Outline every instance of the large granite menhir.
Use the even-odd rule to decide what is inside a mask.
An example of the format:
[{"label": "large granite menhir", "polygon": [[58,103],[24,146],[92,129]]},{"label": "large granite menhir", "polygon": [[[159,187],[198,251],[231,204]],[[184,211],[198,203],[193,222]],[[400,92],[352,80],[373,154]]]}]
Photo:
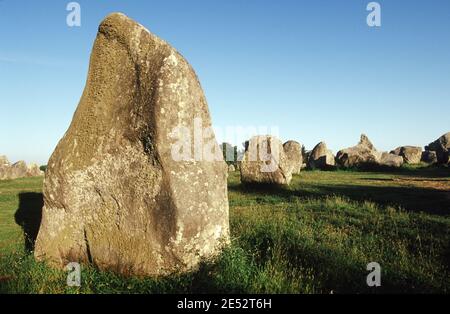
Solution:
[{"label": "large granite menhir", "polygon": [[[70,262],[91,262],[101,269],[108,269],[125,274],[148,275],[162,275],[178,271],[185,271],[196,267],[201,259],[215,256],[229,237],[227,186],[227,167],[223,160],[177,160],[172,157],[173,130],[182,125],[192,132],[195,117],[201,119],[204,128],[212,125],[206,100],[196,75],[190,65],[175,49],[123,14],[110,14],[101,24],[92,52],[86,86],[69,128],[58,144],[49,161],[44,184],[44,204],[42,221],[35,248],[35,257],[61,267]],[[210,137],[219,153],[219,147],[212,133]]]}]

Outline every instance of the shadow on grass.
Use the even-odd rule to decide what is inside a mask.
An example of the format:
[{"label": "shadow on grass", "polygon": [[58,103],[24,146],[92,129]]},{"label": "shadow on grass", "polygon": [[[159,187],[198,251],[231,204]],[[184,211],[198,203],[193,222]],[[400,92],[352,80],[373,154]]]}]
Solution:
[{"label": "shadow on grass", "polygon": [[400,168],[400,172],[403,174],[408,175],[420,177],[437,178],[450,178],[450,168],[446,165],[427,165],[429,166],[422,167],[420,166],[416,168],[412,167],[408,167],[408,166]]},{"label": "shadow on grass", "polygon": [[450,191],[437,190],[430,188],[408,187],[380,186],[348,185],[337,185],[333,186],[319,185],[315,185],[320,192],[325,195],[337,194],[342,195],[354,200],[361,201],[367,200],[383,205],[394,205],[399,206],[408,211],[415,212],[422,211],[430,214],[445,215],[450,214]]},{"label": "shadow on grass", "polygon": [[18,225],[21,226],[24,233],[25,245],[25,250],[29,252],[34,251],[34,245],[36,240],[40,225],[42,216],[43,198],[43,193],[26,192],[28,193],[19,193],[19,207],[15,214],[15,220]]},{"label": "shadow on grass", "polygon": [[315,270],[315,278],[319,279],[320,293],[328,293],[333,290],[336,293],[392,293],[437,292],[442,291],[442,287],[436,286],[436,283],[430,282],[411,272],[404,270],[392,269],[392,266],[384,269],[383,282],[382,287],[369,287],[365,281],[369,272],[365,269],[370,260],[360,260],[348,255],[341,251],[324,247],[319,244],[307,245],[298,243],[290,246],[291,251],[287,256],[291,257],[291,265],[295,267],[299,265]]},{"label": "shadow on grass", "polygon": [[384,174],[389,174],[415,177],[426,178],[450,178],[450,169],[448,166],[442,165],[413,166],[409,165],[403,166],[399,168],[393,167],[384,166],[376,165],[366,165],[359,168],[339,168],[338,171],[363,172],[374,172]]},{"label": "shadow on grass", "polygon": [[346,185],[334,185],[316,184],[312,183],[305,189],[263,185],[252,185],[244,184],[230,185],[229,190],[241,193],[254,195],[260,200],[264,201],[264,196],[275,196],[289,201],[292,197],[311,198],[322,198],[336,195],[343,196],[355,201],[370,201],[384,206],[388,205],[399,206],[408,211],[415,212],[425,212],[431,214],[441,215],[445,216],[450,215],[450,191],[442,190],[438,190],[430,188],[412,187],[386,186]]}]

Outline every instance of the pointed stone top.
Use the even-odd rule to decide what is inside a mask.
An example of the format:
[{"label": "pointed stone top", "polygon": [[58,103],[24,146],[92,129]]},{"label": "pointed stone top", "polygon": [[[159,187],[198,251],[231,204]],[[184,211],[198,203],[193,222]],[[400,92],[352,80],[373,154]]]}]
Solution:
[{"label": "pointed stone top", "polygon": [[326,143],[323,141],[319,142],[316,146],[317,147],[325,147],[325,150],[327,148]]},{"label": "pointed stone top", "polygon": [[314,147],[311,153],[312,158],[315,159],[319,158],[321,156],[326,155],[327,151],[328,150],[325,142],[321,141]]},{"label": "pointed stone top", "polygon": [[106,33],[106,34],[110,33],[114,33],[115,35],[119,35],[122,33],[127,33],[132,28],[139,27],[143,28],[143,26],[138,23],[124,14],[116,12],[110,14],[103,19],[99,26],[99,32]]},{"label": "pointed stone top", "polygon": [[179,53],[165,41],[154,34],[142,25],[124,14],[116,12],[108,15],[99,25],[98,32],[108,39],[116,41],[125,47],[133,60],[136,62],[146,57],[150,50],[157,51],[161,54],[169,55],[170,53]]},{"label": "pointed stone top", "polygon": [[27,166],[26,162],[22,160],[16,162],[11,166],[16,167],[22,167],[26,168]]},{"label": "pointed stone top", "polygon": [[373,149],[374,149],[374,147],[370,140],[369,139],[365,134],[361,134],[359,143],[357,144],[367,146],[368,148]]},{"label": "pointed stone top", "polygon": [[450,147],[450,132],[448,132],[444,134],[439,138],[439,140],[443,146],[448,147]]}]

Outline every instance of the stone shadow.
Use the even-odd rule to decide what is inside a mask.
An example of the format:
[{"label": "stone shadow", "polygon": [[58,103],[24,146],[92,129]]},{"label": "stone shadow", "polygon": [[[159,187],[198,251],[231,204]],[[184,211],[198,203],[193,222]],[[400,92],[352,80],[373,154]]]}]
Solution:
[{"label": "stone shadow", "polygon": [[450,167],[443,165],[430,165],[418,168],[401,167],[399,168],[385,166],[373,165],[367,165],[359,168],[351,168],[347,169],[343,168],[337,168],[341,171],[362,172],[373,172],[381,174],[406,176],[410,177],[425,178],[429,179],[434,178],[439,178],[446,179],[450,178]]},{"label": "stone shadow", "polygon": [[310,198],[324,198],[330,196],[342,196],[355,201],[371,201],[383,206],[392,205],[401,207],[408,211],[415,212],[425,212],[431,214],[446,216],[450,216],[450,191],[446,190],[438,190],[424,187],[398,186],[351,185],[347,184],[331,185],[312,183],[306,188],[302,186],[298,187],[288,187],[261,185],[250,185],[240,184],[229,186],[228,190],[246,194],[249,196],[264,199],[265,196],[274,196],[289,201],[291,197]]},{"label": "stone shadow", "polygon": [[19,206],[15,214],[15,220],[18,225],[21,226],[24,233],[25,245],[25,250],[29,252],[33,251],[35,243],[38,233],[41,221],[42,216],[43,200],[43,193],[27,192],[25,193],[19,193]]}]

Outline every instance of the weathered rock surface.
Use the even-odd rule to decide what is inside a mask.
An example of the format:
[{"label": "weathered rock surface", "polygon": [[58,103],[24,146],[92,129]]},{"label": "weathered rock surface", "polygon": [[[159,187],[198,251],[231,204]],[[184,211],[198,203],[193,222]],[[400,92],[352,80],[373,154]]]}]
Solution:
[{"label": "weathered rock surface", "polygon": [[245,153],[241,163],[240,174],[242,183],[258,183],[280,185],[287,185],[291,182],[293,168],[292,164],[288,159],[284,151],[283,145],[281,141],[275,137],[271,136],[255,136],[246,142]]},{"label": "weathered rock surface", "polygon": [[385,152],[384,151],[381,155],[380,159],[378,162],[379,165],[390,167],[401,167],[404,162],[404,158],[401,156]]},{"label": "weathered rock surface", "polygon": [[236,170],[234,165],[233,164],[229,164],[231,165],[228,165],[228,172],[235,172]]},{"label": "weathered rock surface", "polygon": [[0,180],[7,180],[21,178],[25,177],[40,176],[44,174],[39,168],[36,164],[27,165],[25,161],[19,161],[13,164],[10,163],[6,156],[0,156]]},{"label": "weathered rock surface", "polygon": [[346,167],[366,167],[377,166],[400,167],[403,163],[403,157],[398,156],[390,153],[377,151],[373,144],[371,142],[366,135],[362,134],[360,141],[356,146],[345,149],[339,151],[336,156],[336,160],[341,166]]},{"label": "weathered rock surface", "polygon": [[312,169],[320,169],[324,170],[332,168],[335,166],[335,157],[331,151],[332,150],[328,150],[325,142],[319,142],[313,149],[309,155],[308,166]]},{"label": "weathered rock surface", "polygon": [[288,141],[283,144],[283,148],[289,163],[292,163],[291,168],[292,166],[292,174],[299,174],[301,170],[302,162],[303,164],[302,150],[302,146],[300,143],[290,140],[292,141]]},{"label": "weathered rock surface", "polygon": [[336,154],[336,160],[341,166],[346,167],[359,167],[365,165],[377,165],[381,157],[381,153],[375,150],[375,148],[366,135],[362,134],[359,143],[355,146],[341,150]]},{"label": "weathered rock surface", "polygon": [[26,161],[19,161],[11,165],[11,178],[13,179],[17,178],[26,177],[27,175],[28,168],[26,163],[24,162]]},{"label": "weathered rock surface", "polygon": [[3,166],[0,166],[0,180],[3,180],[8,179],[9,173],[7,168]]},{"label": "weathered rock surface", "polygon": [[361,134],[360,138],[360,142],[357,144],[367,147],[372,150],[375,150],[375,148],[371,141],[369,139],[365,134]]},{"label": "weathered rock surface", "polygon": [[443,135],[435,141],[426,146],[425,149],[427,151],[435,151],[436,153],[437,158],[437,162],[441,164],[445,164],[450,163],[449,155],[450,147],[450,132],[447,133]]},{"label": "weathered rock surface", "polygon": [[401,146],[392,151],[391,150],[391,154],[402,156],[405,163],[410,164],[416,164],[420,163],[422,154],[422,149],[421,147],[411,146]]},{"label": "weathered rock surface", "polygon": [[37,176],[44,175],[43,171],[41,171],[39,166],[37,164],[33,163],[27,166],[27,173],[31,176]]},{"label": "weathered rock surface", "polygon": [[427,151],[427,150],[422,152],[421,161],[427,163],[432,164],[437,163],[437,156],[435,151]]},{"label": "weathered rock surface", "polygon": [[35,257],[60,267],[74,261],[91,262],[101,269],[107,269],[126,274],[159,275],[195,268],[201,259],[214,256],[229,237],[227,186],[227,168],[213,133],[208,138],[220,158],[212,161],[201,158],[174,158],[175,130],[184,126],[191,135],[194,129],[194,118],[201,118],[203,129],[211,126],[208,106],[196,74],[188,63],[175,49],[123,14],[116,13],[108,16],[100,25],[91,56],[87,83],[69,129],[58,144],[49,161],[44,184],[44,204],[42,220],[35,248]]},{"label": "weathered rock surface", "polygon": [[401,151],[402,147],[398,147],[395,149],[390,151],[390,153],[395,155],[399,156]]},{"label": "weathered rock surface", "polygon": [[5,166],[9,166],[10,164],[10,163],[8,159],[5,155],[1,155],[0,158],[0,167]]}]

